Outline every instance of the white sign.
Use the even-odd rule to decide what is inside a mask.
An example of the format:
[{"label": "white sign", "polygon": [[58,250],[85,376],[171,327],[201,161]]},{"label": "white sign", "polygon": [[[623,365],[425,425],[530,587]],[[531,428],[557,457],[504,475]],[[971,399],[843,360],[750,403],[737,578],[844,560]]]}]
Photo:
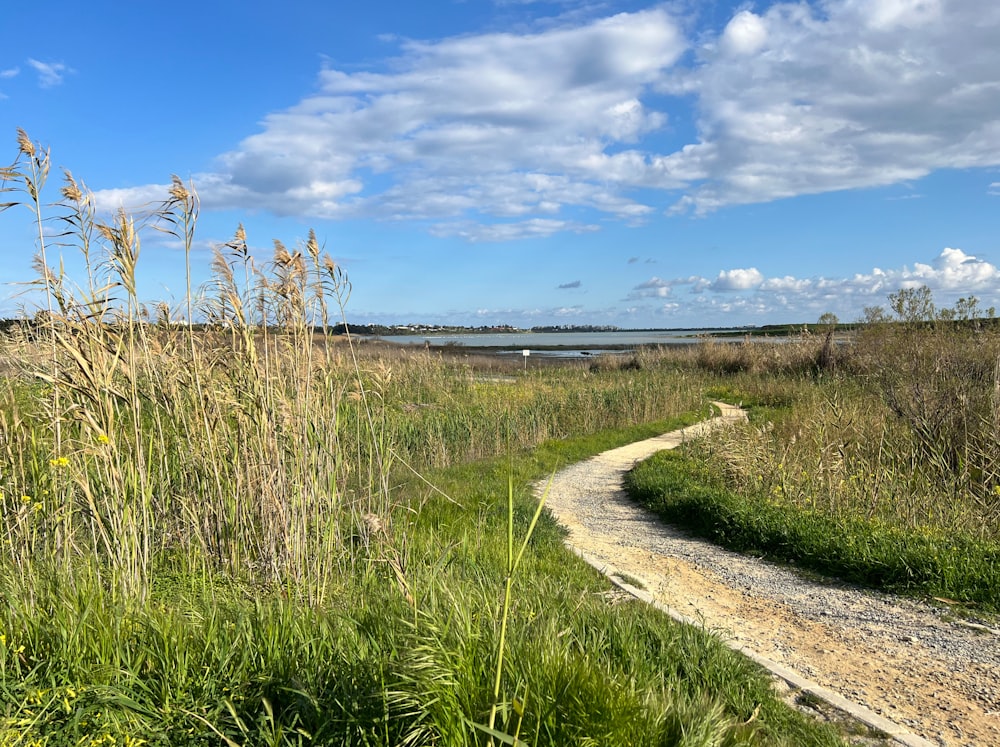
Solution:
[{"label": "white sign", "polygon": [[523,349],[522,354],[524,357],[528,357],[530,354],[530,350],[528,349]]}]

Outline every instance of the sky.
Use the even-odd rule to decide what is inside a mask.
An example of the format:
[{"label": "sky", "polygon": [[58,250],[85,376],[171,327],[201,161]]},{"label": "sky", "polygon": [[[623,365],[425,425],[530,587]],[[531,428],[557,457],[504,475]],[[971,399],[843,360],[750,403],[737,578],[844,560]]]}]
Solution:
[{"label": "sky", "polygon": [[[275,239],[299,247],[311,230],[352,281],[345,314],[352,323],[537,326],[598,324],[632,328],[718,327],[816,321],[825,312],[851,322],[901,288],[929,286],[940,307],[974,295],[983,307],[1000,307],[1000,8],[996,0],[814,0],[801,2],[518,0],[327,1],[179,0],[169,4],[43,0],[4,7],[0,69],[0,165],[17,158],[17,127],[51,152],[53,166],[42,200],[58,202],[63,169],[85,184],[105,216],[122,207],[137,213],[166,198],[172,174],[195,188],[202,204],[191,264],[196,287],[209,280],[212,251],[243,225],[256,262],[268,263]],[[18,207],[0,213],[0,317],[32,312],[42,299],[25,292],[38,242],[29,211]],[[177,242],[153,230],[143,235],[138,288],[143,300],[183,308],[185,256]],[[67,275],[82,284],[78,251],[62,249]],[[48,251],[58,252],[57,222],[45,224]]]}]

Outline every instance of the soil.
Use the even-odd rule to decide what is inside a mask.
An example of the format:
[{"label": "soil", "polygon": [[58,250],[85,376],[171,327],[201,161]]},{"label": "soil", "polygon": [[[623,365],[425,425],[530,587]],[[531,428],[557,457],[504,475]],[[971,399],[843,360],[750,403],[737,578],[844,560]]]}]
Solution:
[{"label": "soil", "polygon": [[656,451],[671,448],[706,431],[744,416],[738,409],[720,404],[721,418],[604,453],[559,472],[552,481],[546,500],[548,508],[569,533],[567,543],[633,585],[644,589],[659,603],[698,621],[739,648],[761,655],[904,727],[934,745],[983,747],[1000,744],[1000,631],[992,619],[976,619],[946,600],[930,603],[809,578],[795,570],[732,552],[668,526],[628,498],[621,485],[626,470]]}]

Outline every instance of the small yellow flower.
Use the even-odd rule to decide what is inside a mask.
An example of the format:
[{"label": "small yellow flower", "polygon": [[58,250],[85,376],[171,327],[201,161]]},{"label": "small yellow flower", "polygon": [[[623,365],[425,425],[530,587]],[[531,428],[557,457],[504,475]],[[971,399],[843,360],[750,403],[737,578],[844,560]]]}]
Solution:
[{"label": "small yellow flower", "polygon": [[50,465],[54,467],[61,468],[69,466],[69,459],[65,456],[56,458],[50,460]]},{"label": "small yellow flower", "polygon": [[102,433],[102,434],[98,435],[97,440],[99,443],[104,444],[108,444],[110,440],[108,436],[107,435]]}]

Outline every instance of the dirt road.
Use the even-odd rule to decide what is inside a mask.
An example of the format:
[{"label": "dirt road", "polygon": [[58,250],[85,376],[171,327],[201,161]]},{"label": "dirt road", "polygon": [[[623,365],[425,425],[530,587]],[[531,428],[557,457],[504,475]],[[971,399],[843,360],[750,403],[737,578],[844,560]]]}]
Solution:
[{"label": "dirt road", "polygon": [[569,531],[568,543],[598,566],[637,579],[654,600],[689,618],[699,620],[738,647],[765,657],[900,725],[935,745],[988,747],[1000,744],[1000,631],[959,619],[948,610],[903,598],[808,580],[788,569],[728,551],[664,525],[624,495],[622,477],[637,461],[743,416],[739,410],[724,405],[722,418],[604,453],[558,472],[550,487],[546,506]]}]

